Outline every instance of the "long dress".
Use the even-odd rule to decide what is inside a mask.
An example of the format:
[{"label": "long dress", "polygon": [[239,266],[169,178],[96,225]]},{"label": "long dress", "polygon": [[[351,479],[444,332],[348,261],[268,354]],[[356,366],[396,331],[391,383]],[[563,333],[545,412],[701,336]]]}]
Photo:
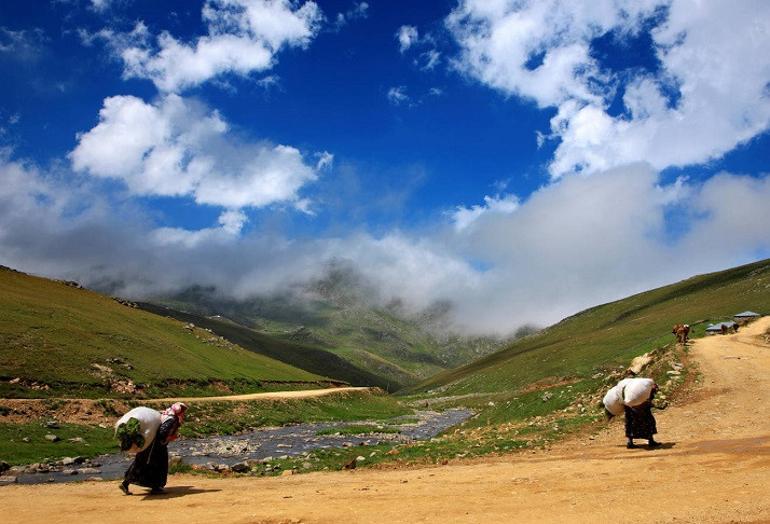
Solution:
[{"label": "long dress", "polygon": [[166,486],[169,466],[168,443],[170,438],[175,435],[180,425],[178,417],[174,416],[162,423],[152,443],[149,447],[136,455],[125,474],[125,482],[154,489],[159,489]]},{"label": "long dress", "polygon": [[653,435],[657,433],[656,422],[651,410],[652,406],[652,402],[648,401],[641,405],[634,407],[625,406],[625,429],[626,437],[630,439],[638,438],[639,439],[652,439]]}]

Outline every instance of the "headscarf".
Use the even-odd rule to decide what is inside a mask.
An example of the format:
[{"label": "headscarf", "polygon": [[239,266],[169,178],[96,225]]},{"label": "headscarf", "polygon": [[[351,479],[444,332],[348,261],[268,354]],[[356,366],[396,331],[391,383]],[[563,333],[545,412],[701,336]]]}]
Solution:
[{"label": "headscarf", "polygon": [[185,413],[187,408],[187,405],[181,402],[176,402],[162,412],[162,422],[165,422],[169,417],[176,416],[180,424],[183,422]]}]

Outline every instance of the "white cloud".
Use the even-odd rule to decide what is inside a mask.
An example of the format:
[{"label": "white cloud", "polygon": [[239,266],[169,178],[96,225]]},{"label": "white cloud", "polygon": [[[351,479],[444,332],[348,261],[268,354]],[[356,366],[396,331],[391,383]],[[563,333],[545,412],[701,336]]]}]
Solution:
[{"label": "white cloud", "polygon": [[394,105],[399,105],[406,104],[410,102],[410,98],[407,92],[406,86],[394,86],[389,89],[387,93],[387,97],[390,102]]},{"label": "white cloud", "polygon": [[479,217],[486,213],[497,213],[508,214],[513,212],[519,207],[519,199],[514,195],[497,195],[495,196],[485,196],[483,205],[474,205],[470,207],[458,206],[451,214],[454,225],[456,231],[463,231],[473,224]]},{"label": "white cloud", "polygon": [[132,195],[191,196],[197,203],[222,206],[233,209],[245,207],[261,207],[280,202],[293,202],[299,200],[298,190],[318,177],[315,170],[305,163],[301,153],[294,147],[263,142],[249,142],[241,140],[229,131],[229,127],[217,111],[210,111],[200,103],[174,95],[166,95],[152,105],[132,96],[118,96],[105,99],[98,125],[78,137],[78,146],[70,153],[73,169],[98,177],[122,180]]},{"label": "white cloud", "polygon": [[[495,89],[534,100],[541,107],[555,106],[567,100],[594,101],[602,98],[589,87],[588,79],[601,75],[589,53],[590,40],[620,23],[620,17],[611,0],[600,0],[589,5],[582,2],[566,2],[554,0],[516,2],[488,2],[467,0],[462,2],[446,19],[447,26],[462,48],[457,67]],[[642,3],[638,3],[636,8],[629,6],[629,18],[636,19],[645,12]],[[542,62],[535,68],[526,67],[532,57],[542,54]]]},{"label": "white cloud", "polygon": [[362,1],[358,2],[354,2],[350,9],[345,12],[338,13],[334,22],[334,29],[339,30],[352,21],[360,19],[364,19],[368,17],[369,3]]},{"label": "white cloud", "polygon": [[[766,93],[770,75],[770,4],[762,1],[731,2],[686,0],[630,2],[626,1],[567,2],[559,0],[512,2],[488,2],[465,0],[448,16],[447,25],[462,49],[456,67],[493,88],[532,100],[541,107],[557,107],[558,113],[551,122],[552,137],[561,140],[549,169],[554,178],[576,170],[594,171],[643,160],[660,169],[701,163],[718,157],[770,127],[770,96]],[[626,86],[623,101],[628,115],[612,116],[606,111],[622,79],[602,70],[591,52],[591,40],[614,30],[619,38],[641,30],[641,23],[660,9],[668,9],[665,20],[651,32],[661,69],[656,75],[636,71]],[[661,88],[680,92],[680,99],[673,108]]]},{"label": "white cloud", "polygon": [[10,59],[21,61],[34,61],[40,58],[48,39],[44,31],[38,28],[31,29],[13,30],[4,27],[0,27],[0,55]]},{"label": "white cloud", "polygon": [[268,91],[273,88],[276,88],[280,86],[280,78],[276,75],[268,75],[256,81],[255,84],[261,87]]},{"label": "white cloud", "polygon": [[396,34],[396,38],[399,43],[399,51],[403,53],[419,41],[419,34],[418,29],[414,26],[406,25],[402,25]]},{"label": "white cloud", "polygon": [[[458,230],[454,222],[419,233],[393,230],[379,237],[362,232],[339,235],[321,235],[299,241],[270,230],[258,229],[243,233],[246,214],[232,208],[224,210],[215,225],[196,231],[170,227],[161,228],[128,201],[107,200],[91,182],[42,171],[31,165],[9,159],[7,151],[0,161],[0,264],[56,277],[77,279],[88,285],[107,286],[115,293],[138,297],[179,290],[192,285],[215,286],[222,292],[238,298],[287,290],[324,275],[329,264],[339,260],[354,268],[371,288],[370,299],[381,305],[399,299],[408,312],[417,312],[440,301],[450,302],[454,328],[473,333],[507,333],[526,323],[547,324],[584,308],[700,273],[733,266],[770,253],[770,175],[751,177],[723,173],[703,183],[681,179],[665,185],[651,167],[639,164],[588,175],[568,175],[517,203],[511,196],[489,197],[468,227]],[[670,215],[677,215],[678,234],[668,234]]]},{"label": "white cloud", "polygon": [[770,175],[759,178],[741,177],[722,172],[708,180],[700,186],[690,188],[691,198],[691,214],[698,218],[693,222],[691,232],[683,239],[682,246],[683,252],[695,252],[702,256],[707,252],[706,259],[725,258],[729,260],[730,254],[746,252],[746,246],[756,246],[756,252],[761,253],[770,249],[770,233],[767,226],[770,222]]},{"label": "white cloud", "polygon": [[431,70],[435,68],[440,61],[441,55],[438,51],[434,49],[429,50],[420,54],[419,58],[415,60],[415,64],[419,67],[424,70]]},{"label": "white cloud", "polygon": [[[209,33],[189,43],[177,39],[168,32],[161,33],[153,43],[147,32],[134,30],[130,36],[103,31],[101,36],[105,37],[124,63],[124,77],[146,78],[153,81],[158,89],[165,92],[177,92],[197,85],[227,73],[244,76],[269,69],[274,65],[276,54],[285,47],[306,47],[319,31],[323,15],[316,2],[308,1],[300,5],[290,0],[207,0],[201,12]],[[140,21],[136,27],[145,27]]]},{"label": "white cloud", "polygon": [[[473,329],[485,331],[529,323],[541,324],[553,322],[586,307],[620,298],[699,273],[726,268],[770,254],[770,232],[765,225],[770,219],[770,209],[765,199],[770,198],[770,175],[760,178],[723,174],[704,183],[693,183],[680,179],[671,184],[662,184],[654,170],[638,163],[591,175],[570,175],[534,193],[510,213],[480,212],[470,227],[442,239],[443,243],[452,242],[456,254],[482,261],[488,268],[478,282],[478,287],[466,293],[464,299],[456,299],[456,317]],[[671,234],[670,215],[675,215],[682,232]]]},{"label": "white cloud", "polygon": [[303,199],[296,200],[293,204],[295,209],[307,215],[311,216],[315,216],[316,212],[313,208],[313,203],[310,199],[302,198]]},{"label": "white cloud", "polygon": [[182,228],[164,227],[158,228],[149,232],[148,236],[151,244],[160,247],[178,246],[188,249],[197,247],[202,244],[220,244],[234,241],[240,233],[244,225],[248,220],[247,216],[240,210],[225,210],[218,218],[218,226],[196,230],[190,230]]},{"label": "white cloud", "polygon": [[334,155],[328,152],[329,151],[325,151],[317,154],[318,160],[316,164],[316,170],[320,172],[321,171],[326,169],[330,169],[333,164],[334,160]]},{"label": "white cloud", "polygon": [[234,235],[240,233],[244,225],[248,220],[246,215],[240,210],[226,210],[219,216],[218,221],[224,231]]},{"label": "white cloud", "polygon": [[106,10],[111,6],[112,0],[90,0],[91,6],[94,10],[98,12],[102,12]]}]

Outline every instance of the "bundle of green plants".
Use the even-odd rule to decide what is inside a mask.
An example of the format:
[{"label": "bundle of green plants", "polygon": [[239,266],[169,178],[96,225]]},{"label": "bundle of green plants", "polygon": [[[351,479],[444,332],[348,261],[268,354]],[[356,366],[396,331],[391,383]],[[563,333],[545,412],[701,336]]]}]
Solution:
[{"label": "bundle of green plants", "polygon": [[123,451],[127,451],[135,445],[140,449],[144,447],[145,439],[142,434],[139,420],[132,417],[125,423],[119,425],[116,430],[116,436],[120,442],[120,449]]}]

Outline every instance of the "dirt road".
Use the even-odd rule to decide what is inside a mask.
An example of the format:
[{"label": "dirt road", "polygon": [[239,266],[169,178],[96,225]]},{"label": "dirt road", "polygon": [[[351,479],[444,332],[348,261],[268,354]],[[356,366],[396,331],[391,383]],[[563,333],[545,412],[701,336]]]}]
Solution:
[{"label": "dirt road", "polygon": [[152,399],[152,402],[193,402],[198,403],[202,402],[223,401],[237,401],[260,400],[283,399],[298,399],[319,397],[334,394],[358,391],[367,391],[373,389],[368,387],[340,387],[336,388],[314,389],[303,390],[285,391],[246,394],[205,397],[188,397],[157,399]]},{"label": "dirt road", "polygon": [[[106,411],[102,400],[94,399],[60,398],[56,399],[0,399],[4,406],[12,408],[12,412],[3,417],[3,422],[24,423],[37,419],[55,417],[59,422],[82,424],[114,424],[114,412]],[[147,399],[142,399],[142,402],[157,408],[178,401],[194,404],[217,401],[261,401],[312,398],[345,393],[370,391],[377,388],[361,387],[337,387],[332,388],[285,391],[206,397],[186,397]],[[111,400],[112,405],[120,411],[129,409],[126,400]],[[52,412],[51,400],[56,401],[57,408]]]},{"label": "dirt road", "polygon": [[143,522],[186,523],[275,523],[298,522],[314,523],[521,522],[629,522],[638,523],[673,522],[770,522],[770,346],[760,335],[770,328],[770,316],[757,321],[737,335],[706,338],[695,342],[691,353],[705,377],[697,398],[683,406],[674,406],[658,414],[659,440],[667,444],[662,450],[625,450],[621,421],[615,422],[592,441],[585,438],[565,443],[550,451],[515,455],[464,464],[405,470],[358,470],[351,472],[321,473],[275,478],[211,479],[189,476],[173,476],[167,496],[121,496],[115,482],[61,485],[15,486],[0,488],[0,502],[4,522],[130,523]]}]

